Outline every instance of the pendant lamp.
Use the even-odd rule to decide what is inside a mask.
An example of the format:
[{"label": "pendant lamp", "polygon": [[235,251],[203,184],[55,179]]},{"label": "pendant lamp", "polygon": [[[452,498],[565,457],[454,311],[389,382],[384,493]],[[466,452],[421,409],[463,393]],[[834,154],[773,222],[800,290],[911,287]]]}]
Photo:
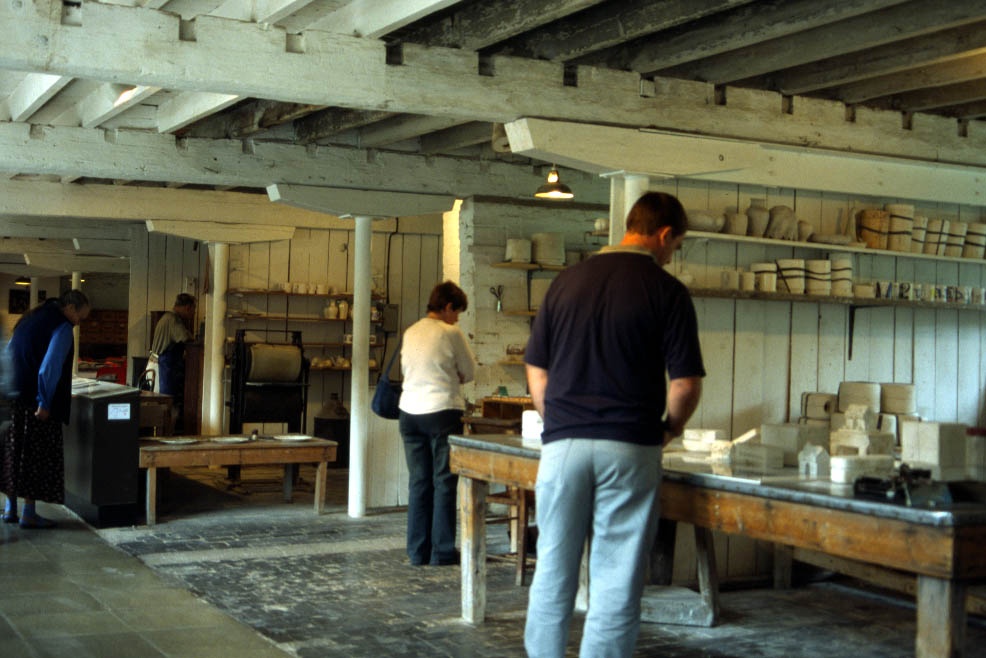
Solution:
[{"label": "pendant lamp", "polygon": [[547,176],[546,183],[540,186],[534,194],[535,197],[540,198],[558,200],[565,200],[573,198],[574,194],[568,186],[560,182],[558,172],[555,166],[553,165]]}]

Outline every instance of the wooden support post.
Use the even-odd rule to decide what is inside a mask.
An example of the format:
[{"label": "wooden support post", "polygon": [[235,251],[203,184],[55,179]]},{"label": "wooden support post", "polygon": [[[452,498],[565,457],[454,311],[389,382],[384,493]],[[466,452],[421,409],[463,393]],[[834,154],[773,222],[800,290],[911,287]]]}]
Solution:
[{"label": "wooden support post", "polygon": [[655,543],[650,555],[650,573],[648,583],[655,585],[670,585],[672,581],[677,522],[669,519],[660,518]]}]

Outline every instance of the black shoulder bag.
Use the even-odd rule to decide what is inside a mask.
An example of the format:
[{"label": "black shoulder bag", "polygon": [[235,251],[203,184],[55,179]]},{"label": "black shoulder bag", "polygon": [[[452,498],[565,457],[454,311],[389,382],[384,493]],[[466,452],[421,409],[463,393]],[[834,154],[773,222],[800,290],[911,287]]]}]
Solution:
[{"label": "black shoulder bag", "polygon": [[394,363],[400,353],[402,338],[398,344],[397,348],[379,377],[371,403],[371,409],[377,415],[386,419],[398,419],[400,415],[399,402],[402,391],[402,383],[390,381],[389,374]]}]

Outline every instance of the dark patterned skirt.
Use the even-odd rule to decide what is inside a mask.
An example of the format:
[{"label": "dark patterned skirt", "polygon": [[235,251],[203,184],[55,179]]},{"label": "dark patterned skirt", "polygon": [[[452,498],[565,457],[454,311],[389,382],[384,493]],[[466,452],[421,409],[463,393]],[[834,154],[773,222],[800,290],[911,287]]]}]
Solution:
[{"label": "dark patterned skirt", "polygon": [[11,403],[11,420],[0,432],[0,491],[7,495],[60,504],[64,502],[64,463],[62,425],[57,421],[40,421],[34,415],[35,408],[29,408],[20,401],[16,400]]}]

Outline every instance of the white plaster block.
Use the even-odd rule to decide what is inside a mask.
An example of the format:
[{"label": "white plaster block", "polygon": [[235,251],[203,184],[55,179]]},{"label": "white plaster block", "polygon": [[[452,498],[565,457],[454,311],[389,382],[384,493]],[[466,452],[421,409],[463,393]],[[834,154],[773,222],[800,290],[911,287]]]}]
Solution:
[{"label": "white plaster block", "polygon": [[888,455],[892,454],[895,442],[895,435],[876,431],[865,431],[849,429],[842,429],[831,432],[829,446],[830,452],[833,456],[840,455]]},{"label": "white plaster block", "polygon": [[964,466],[966,454],[966,425],[958,423],[943,423],[925,422],[918,425],[919,456],[921,461],[944,466]]},{"label": "white plaster block", "polygon": [[730,460],[734,466],[742,466],[760,469],[782,468],[784,464],[784,452],[781,448],[748,442],[738,443],[734,442]]},{"label": "white plaster block", "polygon": [[831,473],[830,478],[832,482],[841,483],[852,483],[856,478],[865,476],[887,478],[892,472],[894,461],[892,455],[868,455],[866,456],[832,456],[830,460]]},{"label": "white plaster block", "polygon": [[920,421],[914,420],[904,420],[899,424],[901,453],[901,460],[907,463],[911,464],[922,461],[919,437],[919,429]]},{"label": "white plaster block", "polygon": [[783,465],[788,466],[798,466],[798,454],[804,446],[805,438],[801,433],[799,425],[787,423],[785,424],[763,424],[760,431],[762,444],[766,446],[773,446],[779,448],[783,451]]}]

